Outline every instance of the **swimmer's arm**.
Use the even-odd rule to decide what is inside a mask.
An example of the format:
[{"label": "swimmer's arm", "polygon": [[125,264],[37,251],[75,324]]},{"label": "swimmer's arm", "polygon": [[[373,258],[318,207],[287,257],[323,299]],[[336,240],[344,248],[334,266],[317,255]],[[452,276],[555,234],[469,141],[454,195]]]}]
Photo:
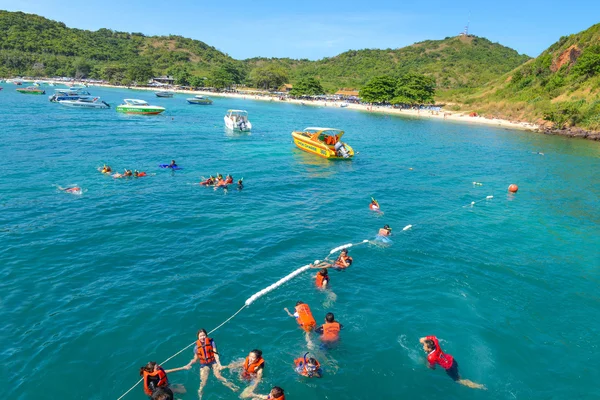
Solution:
[{"label": "swimmer's arm", "polygon": [[235,362],[233,362],[227,365],[222,367],[222,369],[233,368],[240,367],[242,366],[244,361],[242,359],[241,361]]},{"label": "swimmer's arm", "polygon": [[289,312],[288,308],[284,308],[284,309],[286,312],[290,317],[294,317],[295,319],[295,316]]},{"label": "swimmer's arm", "polygon": [[319,334],[323,334],[323,328],[321,325],[319,328],[318,326],[315,330],[315,332]]},{"label": "swimmer's arm", "polygon": [[194,357],[185,367],[187,369],[191,368],[191,367],[198,359],[198,357],[196,353]]},{"label": "swimmer's arm", "polygon": [[187,365],[182,367],[166,370],[165,369],[165,373],[170,373],[188,369],[188,367]]}]

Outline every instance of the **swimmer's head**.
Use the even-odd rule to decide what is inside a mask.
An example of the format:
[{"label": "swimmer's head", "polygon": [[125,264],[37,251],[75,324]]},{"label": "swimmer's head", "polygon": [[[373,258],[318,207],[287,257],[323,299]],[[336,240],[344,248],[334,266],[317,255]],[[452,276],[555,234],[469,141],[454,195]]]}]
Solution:
[{"label": "swimmer's head", "polygon": [[275,387],[272,388],[270,392],[270,396],[273,398],[278,398],[284,395],[284,390],[280,387],[275,386]]},{"label": "swimmer's head", "polygon": [[384,229],[389,230],[391,231],[392,229],[388,226],[390,225],[385,224],[387,225],[384,225]]},{"label": "swimmer's head", "polygon": [[325,268],[323,268],[318,272],[322,275],[327,276],[328,274],[328,270]]},{"label": "swimmer's head", "polygon": [[346,255],[348,254],[348,250],[347,249],[343,249],[341,252],[341,254]]},{"label": "swimmer's head", "polygon": [[426,339],[423,343],[423,348],[426,353],[430,353],[430,352],[435,350],[436,348],[434,341],[429,339]]},{"label": "swimmer's head", "polygon": [[140,368],[140,376],[143,376],[145,371],[146,372],[151,373],[155,371],[155,370],[158,365],[156,362],[152,361],[150,361],[144,366]]},{"label": "swimmer's head", "polygon": [[300,306],[298,305],[305,304],[303,302],[298,300],[296,304],[296,306]]},{"label": "swimmer's head", "polygon": [[207,331],[204,329],[199,329],[197,333],[197,336],[198,340],[203,340],[207,338]]},{"label": "swimmer's head", "polygon": [[326,322],[330,323],[334,322],[335,318],[334,319],[334,314],[330,312],[328,313],[327,313],[325,318]]},{"label": "swimmer's head", "polygon": [[256,360],[260,359],[262,355],[262,351],[257,349],[255,349],[250,352],[248,357],[250,362],[254,362]]}]

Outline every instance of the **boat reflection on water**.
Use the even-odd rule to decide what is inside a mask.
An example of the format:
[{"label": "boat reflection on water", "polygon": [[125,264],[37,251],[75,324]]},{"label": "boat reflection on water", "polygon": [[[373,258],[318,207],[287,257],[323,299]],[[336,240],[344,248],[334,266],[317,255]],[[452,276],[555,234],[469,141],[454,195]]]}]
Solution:
[{"label": "boat reflection on water", "polygon": [[354,171],[354,163],[337,162],[321,157],[316,157],[313,155],[296,148],[292,152],[293,161],[296,166],[294,169],[300,172],[304,172],[308,174],[307,177],[314,178],[330,178],[341,172]]}]

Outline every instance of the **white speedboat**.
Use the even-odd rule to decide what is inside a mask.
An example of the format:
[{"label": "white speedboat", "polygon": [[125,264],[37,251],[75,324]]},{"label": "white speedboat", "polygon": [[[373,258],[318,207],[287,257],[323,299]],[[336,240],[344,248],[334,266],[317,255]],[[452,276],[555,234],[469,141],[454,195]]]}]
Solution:
[{"label": "white speedboat", "polygon": [[158,91],[154,93],[157,97],[164,98],[172,98],[173,96],[173,92],[163,91]]},{"label": "white speedboat", "polygon": [[252,129],[252,125],[248,119],[248,115],[247,111],[243,110],[228,110],[227,114],[224,118],[225,124],[227,128],[232,130],[249,131]]},{"label": "white speedboat", "polygon": [[55,89],[55,94],[49,97],[49,101],[54,102],[58,102],[62,100],[76,100],[90,96],[90,92],[83,90],[59,89]]},{"label": "white speedboat", "polygon": [[81,98],[77,100],[64,100],[58,101],[59,104],[70,107],[75,108],[98,109],[103,109],[110,108],[109,104],[103,101],[101,101],[99,97],[94,98]]},{"label": "white speedboat", "polygon": [[188,98],[186,99],[189,104],[209,105],[213,103],[212,99],[202,95],[197,95],[192,98]]}]

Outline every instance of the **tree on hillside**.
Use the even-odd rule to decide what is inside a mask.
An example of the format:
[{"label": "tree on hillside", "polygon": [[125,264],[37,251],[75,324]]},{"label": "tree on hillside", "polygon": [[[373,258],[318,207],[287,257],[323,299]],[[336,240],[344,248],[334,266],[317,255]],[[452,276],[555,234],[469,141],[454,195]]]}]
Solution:
[{"label": "tree on hillside", "polygon": [[316,79],[312,77],[308,77],[299,80],[298,82],[294,84],[292,90],[290,91],[290,95],[295,96],[301,96],[306,95],[311,96],[324,94],[325,92],[320,82]]},{"label": "tree on hillside", "polygon": [[173,77],[176,84],[186,86],[190,84],[191,75],[187,66],[181,65],[175,65],[167,70],[167,73]]},{"label": "tree on hillside", "polygon": [[234,78],[227,68],[221,67],[212,71],[208,78],[208,85],[218,89],[222,89],[231,87],[234,83]]},{"label": "tree on hillside", "polygon": [[288,76],[287,72],[284,68],[277,65],[272,64],[253,69],[250,73],[250,80],[254,86],[266,89],[275,88],[280,86],[288,81]]},{"label": "tree on hillside", "polygon": [[394,97],[397,84],[397,80],[390,76],[379,76],[373,78],[359,91],[359,95],[362,100],[369,103],[377,103],[390,102]]},{"label": "tree on hillside", "polygon": [[397,84],[394,93],[394,97],[389,101],[393,104],[407,104],[411,105],[416,104],[430,104],[434,102],[435,88],[435,82],[433,78],[418,74],[413,73],[409,73],[402,76],[397,80]]},{"label": "tree on hillside", "polygon": [[575,64],[572,69],[575,74],[581,76],[585,76],[589,78],[595,75],[600,74],[600,44],[595,46],[591,46],[583,51],[583,52],[577,60]]},{"label": "tree on hillside", "polygon": [[141,84],[146,84],[149,79],[154,75],[152,66],[149,61],[145,60],[141,60],[131,64],[127,68],[126,74],[125,76],[127,80]]}]

